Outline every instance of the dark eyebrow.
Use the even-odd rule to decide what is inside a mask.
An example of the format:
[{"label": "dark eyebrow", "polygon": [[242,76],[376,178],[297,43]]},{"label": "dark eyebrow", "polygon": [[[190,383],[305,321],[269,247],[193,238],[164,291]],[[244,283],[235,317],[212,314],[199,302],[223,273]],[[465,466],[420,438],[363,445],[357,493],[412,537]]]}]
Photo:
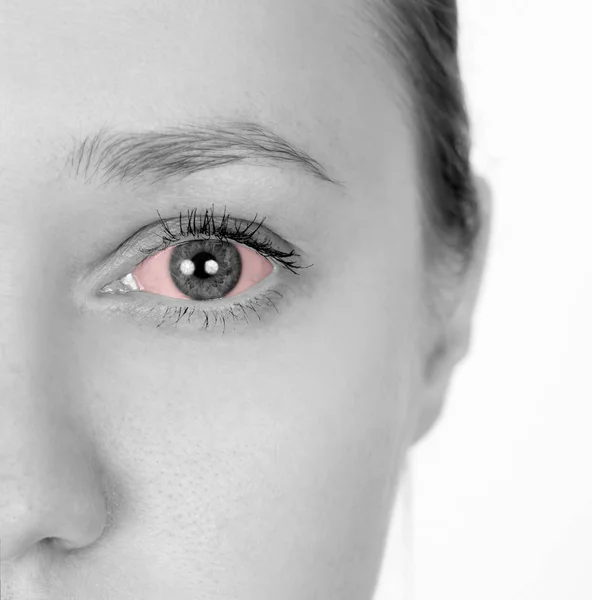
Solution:
[{"label": "dark eyebrow", "polygon": [[97,133],[87,136],[81,141],[76,141],[66,161],[66,167],[72,177],[84,177],[86,183],[90,182],[98,173],[103,183],[134,181],[141,177],[142,182],[153,183],[171,177],[183,177],[208,169],[239,162],[261,162],[277,166],[286,163],[295,164],[322,180],[339,185],[344,184],[329,177],[324,167],[304,151],[295,147],[282,138],[260,125],[252,122],[229,121],[207,125],[184,124],[155,131],[112,131],[104,126]]}]

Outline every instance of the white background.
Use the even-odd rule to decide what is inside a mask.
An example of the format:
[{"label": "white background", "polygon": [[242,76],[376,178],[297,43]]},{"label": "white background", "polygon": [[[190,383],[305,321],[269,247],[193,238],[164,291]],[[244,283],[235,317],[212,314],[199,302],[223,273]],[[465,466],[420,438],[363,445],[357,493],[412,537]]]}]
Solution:
[{"label": "white background", "polygon": [[[412,507],[413,564],[402,574],[400,519],[403,506],[398,504],[375,600],[592,600],[592,169],[592,4],[585,0],[461,0],[461,60],[474,130],[474,166],[489,178],[494,192],[494,210],[489,262],[476,315],[472,354],[457,370],[442,420],[411,454],[411,479]],[[399,595],[403,576],[413,575],[415,594]]]}]

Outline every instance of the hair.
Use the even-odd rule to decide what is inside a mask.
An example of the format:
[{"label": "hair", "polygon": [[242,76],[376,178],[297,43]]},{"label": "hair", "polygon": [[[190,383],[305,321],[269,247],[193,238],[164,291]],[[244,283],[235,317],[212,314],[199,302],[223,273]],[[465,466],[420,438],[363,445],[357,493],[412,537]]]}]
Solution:
[{"label": "hair", "polygon": [[[430,225],[427,229],[426,246],[431,257],[442,255],[442,241],[452,252],[463,274],[472,260],[475,243],[481,228],[479,208],[470,161],[470,128],[457,54],[458,44],[458,14],[456,0],[366,0],[366,14],[377,31],[379,44],[387,51],[387,58],[398,62],[409,87],[413,117],[419,132],[421,157],[427,176],[422,182],[425,211]],[[435,238],[440,244],[433,244]]]}]

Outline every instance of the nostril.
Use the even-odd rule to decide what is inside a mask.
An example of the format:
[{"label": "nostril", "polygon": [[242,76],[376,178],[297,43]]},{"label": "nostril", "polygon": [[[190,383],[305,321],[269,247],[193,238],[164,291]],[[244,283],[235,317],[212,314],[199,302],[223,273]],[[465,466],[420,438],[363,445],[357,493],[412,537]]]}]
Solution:
[{"label": "nostril", "polygon": [[46,537],[39,542],[40,547],[46,547],[51,550],[55,551],[64,552],[69,552],[74,549],[80,547],[77,544],[64,538],[58,537]]}]

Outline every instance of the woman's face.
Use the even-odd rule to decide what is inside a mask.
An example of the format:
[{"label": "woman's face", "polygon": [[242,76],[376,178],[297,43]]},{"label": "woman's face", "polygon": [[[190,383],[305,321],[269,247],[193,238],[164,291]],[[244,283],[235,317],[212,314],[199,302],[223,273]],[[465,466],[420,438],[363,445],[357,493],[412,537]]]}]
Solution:
[{"label": "woman's face", "polygon": [[[416,140],[403,100],[403,79],[380,62],[373,35],[356,13],[357,1],[273,0],[163,3],[155,0],[110,0],[77,3],[2,1],[0,199],[0,388],[2,597],[8,599],[241,599],[370,598],[378,575],[392,502],[422,387],[423,264]],[[177,234],[180,213],[185,235],[164,250],[159,214]],[[136,292],[113,284],[130,272],[143,286]],[[155,250],[142,268],[142,248]],[[211,235],[214,228],[229,235],[223,241]]]}]

